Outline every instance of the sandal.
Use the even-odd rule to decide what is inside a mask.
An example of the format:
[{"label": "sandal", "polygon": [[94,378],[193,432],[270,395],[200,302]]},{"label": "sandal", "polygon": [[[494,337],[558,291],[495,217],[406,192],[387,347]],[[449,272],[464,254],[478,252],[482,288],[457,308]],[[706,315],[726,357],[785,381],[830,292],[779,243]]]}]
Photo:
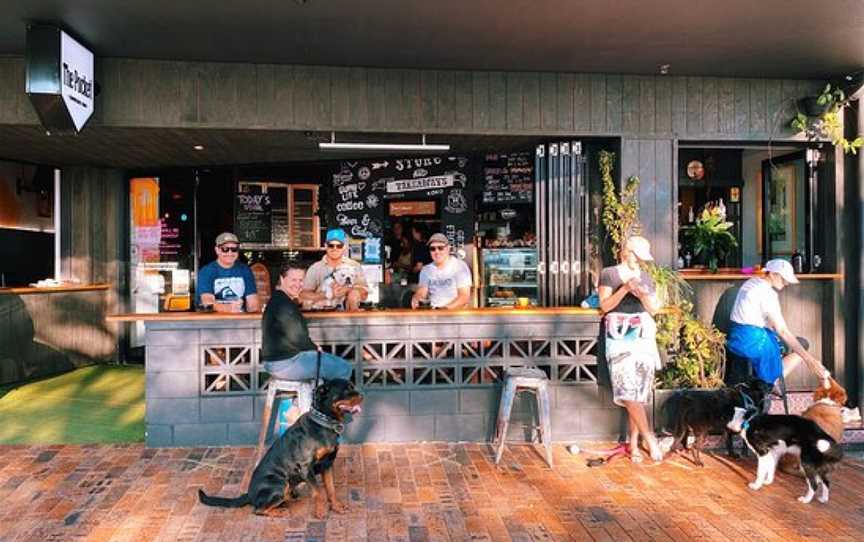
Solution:
[{"label": "sandal", "polygon": [[632,448],[630,452],[630,458],[632,463],[643,463],[644,458],[641,452],[638,448]]}]

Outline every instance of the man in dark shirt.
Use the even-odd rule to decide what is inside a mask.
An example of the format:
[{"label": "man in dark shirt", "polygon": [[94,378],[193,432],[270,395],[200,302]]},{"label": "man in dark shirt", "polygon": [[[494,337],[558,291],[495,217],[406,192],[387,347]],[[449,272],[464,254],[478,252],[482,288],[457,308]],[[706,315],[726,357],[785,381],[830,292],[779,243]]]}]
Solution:
[{"label": "man in dark shirt", "polygon": [[[277,286],[265,309],[262,321],[262,359],[266,370],[274,377],[282,380],[301,381],[314,379],[317,371],[317,360],[320,349],[310,338],[306,320],[300,311],[299,296],[303,286],[305,270],[295,264],[283,264]],[[340,379],[350,380],[352,368],[344,358],[320,351],[321,362],[320,377],[325,380]]]}]

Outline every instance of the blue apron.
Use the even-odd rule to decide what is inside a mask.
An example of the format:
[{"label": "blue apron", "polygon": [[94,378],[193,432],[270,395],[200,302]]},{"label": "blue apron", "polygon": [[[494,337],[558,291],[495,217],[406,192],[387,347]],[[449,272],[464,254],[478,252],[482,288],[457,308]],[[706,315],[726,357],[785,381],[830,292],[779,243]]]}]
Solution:
[{"label": "blue apron", "polygon": [[781,339],[774,331],[766,328],[732,322],[727,339],[727,349],[734,354],[747,360],[754,369],[754,374],[761,380],[772,385],[782,374],[782,364]]}]

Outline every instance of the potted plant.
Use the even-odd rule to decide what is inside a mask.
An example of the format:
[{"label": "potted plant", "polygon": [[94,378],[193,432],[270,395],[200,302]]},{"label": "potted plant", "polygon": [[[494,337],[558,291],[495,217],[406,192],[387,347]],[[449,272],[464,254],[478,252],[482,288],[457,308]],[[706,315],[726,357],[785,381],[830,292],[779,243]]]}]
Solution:
[{"label": "potted plant", "polygon": [[726,213],[721,201],[719,205],[707,204],[699,214],[693,228],[687,231],[687,239],[691,245],[695,256],[703,258],[712,273],[716,273],[720,263],[724,261],[730,252],[738,246],[737,240],[729,231],[734,225],[726,220]]},{"label": "potted plant", "polygon": [[799,101],[796,115],[789,124],[797,132],[803,132],[808,140],[829,139],[835,146],[842,147],[845,153],[857,154],[858,149],[864,146],[864,137],[860,136],[850,141],[844,137],[841,119],[842,111],[851,101],[842,89],[827,84],[819,96],[813,96],[805,98]]}]

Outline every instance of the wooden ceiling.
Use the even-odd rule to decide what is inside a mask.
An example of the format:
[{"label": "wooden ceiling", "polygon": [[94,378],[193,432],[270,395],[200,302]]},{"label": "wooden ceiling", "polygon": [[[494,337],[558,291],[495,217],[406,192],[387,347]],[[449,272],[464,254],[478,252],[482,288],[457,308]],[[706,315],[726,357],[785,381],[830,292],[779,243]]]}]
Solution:
[{"label": "wooden ceiling", "polygon": [[765,78],[828,79],[861,69],[864,58],[864,3],[860,0],[546,0],[248,0],[241,2],[202,0],[37,0],[15,1],[0,1],[0,54],[24,54],[25,21],[60,24],[93,48],[98,57],[113,57],[344,66],[656,74],[662,64],[669,64],[671,75],[700,75]]},{"label": "wooden ceiling", "polygon": [[[247,130],[120,128],[91,126],[76,136],[48,136],[39,126],[0,126],[0,159],[58,166],[90,165],[128,169],[160,167],[277,163],[332,160],[362,156],[360,151],[319,151],[317,142],[329,140],[330,134],[321,132]],[[433,135],[427,137],[427,143],[449,143],[453,153],[498,152],[519,149],[530,149],[549,138],[503,136]],[[352,134],[338,133],[338,141],[420,143],[420,136],[408,134]],[[194,150],[195,145],[204,146],[203,150]],[[396,155],[381,152],[377,155]]]}]

